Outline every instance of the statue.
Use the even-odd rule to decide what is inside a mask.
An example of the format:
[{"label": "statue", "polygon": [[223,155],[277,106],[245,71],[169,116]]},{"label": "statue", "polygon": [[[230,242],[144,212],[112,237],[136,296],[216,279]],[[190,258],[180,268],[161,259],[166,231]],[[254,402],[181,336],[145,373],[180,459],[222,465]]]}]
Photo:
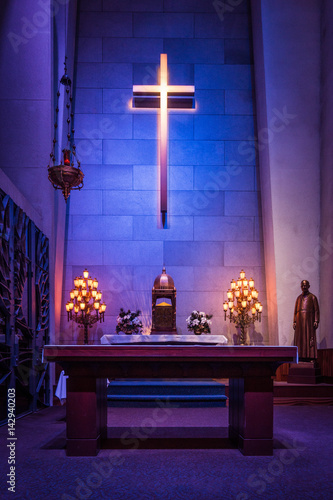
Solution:
[{"label": "statue", "polygon": [[317,352],[316,329],[318,328],[320,316],[318,301],[315,295],[309,292],[310,285],[307,280],[303,280],[301,283],[302,294],[297,297],[295,305],[293,327],[295,331],[294,338],[294,343],[298,348],[299,361],[304,361],[315,360],[317,357]]}]

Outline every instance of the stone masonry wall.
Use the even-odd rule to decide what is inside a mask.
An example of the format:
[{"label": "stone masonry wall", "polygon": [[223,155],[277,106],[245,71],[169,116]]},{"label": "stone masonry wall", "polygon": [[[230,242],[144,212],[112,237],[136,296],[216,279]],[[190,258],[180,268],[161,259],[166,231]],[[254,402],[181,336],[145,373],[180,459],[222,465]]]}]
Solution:
[{"label": "stone masonry wall", "polygon": [[[104,333],[114,333],[119,307],[142,310],[145,332],[149,331],[151,320],[151,291],[155,277],[161,273],[163,263],[174,280],[177,291],[177,325],[179,332],[186,333],[186,318],[194,308],[213,314],[212,334],[225,334],[231,342],[235,327],[224,321],[223,304],[231,280],[244,268],[248,277],[253,277],[265,306],[265,286],[262,249],[260,201],[254,143],[255,126],[252,80],[252,56],[249,6],[247,1],[235,2],[225,11],[220,2],[179,0],[103,1],[81,0],[79,5],[76,72],[75,109],[77,151],[85,176],[85,185],[82,191],[71,193],[68,211],[67,250],[63,304],[63,311],[75,276],[80,275],[86,267],[99,281],[107,307],[105,322],[91,329],[91,339],[97,341]],[[195,85],[196,110],[189,111],[169,111],[169,208],[168,229],[158,228],[158,116],[155,110],[133,110],[130,106],[133,84],[158,84],[157,72],[161,53],[168,54],[169,84]],[[75,324],[68,324],[64,313],[61,340],[75,341],[83,337]],[[251,334],[252,342],[268,342],[265,313],[262,321]]]}]

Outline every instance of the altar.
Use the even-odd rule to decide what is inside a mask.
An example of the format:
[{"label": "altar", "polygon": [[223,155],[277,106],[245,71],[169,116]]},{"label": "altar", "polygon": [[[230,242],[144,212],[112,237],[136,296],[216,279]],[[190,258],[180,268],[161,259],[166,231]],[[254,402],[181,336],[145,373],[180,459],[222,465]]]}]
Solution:
[{"label": "altar", "polygon": [[273,455],[273,376],[280,364],[297,361],[297,347],[273,346],[186,345],[120,345],[109,345],[52,345],[44,347],[44,357],[47,361],[59,363],[68,375],[67,388],[67,441],[66,452],[68,456],[96,456],[107,439],[107,406],[106,402],[107,378],[180,378],[189,379],[193,378],[214,379],[229,378],[229,439],[234,442],[244,455]]}]

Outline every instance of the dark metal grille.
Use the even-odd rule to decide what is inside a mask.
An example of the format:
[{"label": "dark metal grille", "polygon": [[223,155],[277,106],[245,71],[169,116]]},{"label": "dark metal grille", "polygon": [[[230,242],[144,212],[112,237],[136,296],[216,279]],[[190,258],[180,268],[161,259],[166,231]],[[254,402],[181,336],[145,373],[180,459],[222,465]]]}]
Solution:
[{"label": "dark metal grille", "polygon": [[16,415],[19,416],[36,410],[50,403],[50,393],[48,367],[47,363],[42,363],[42,349],[49,338],[49,245],[48,238],[36,227],[34,223],[21,208],[16,205],[10,197],[0,190],[0,424],[6,423],[7,391],[10,386],[16,389]]}]

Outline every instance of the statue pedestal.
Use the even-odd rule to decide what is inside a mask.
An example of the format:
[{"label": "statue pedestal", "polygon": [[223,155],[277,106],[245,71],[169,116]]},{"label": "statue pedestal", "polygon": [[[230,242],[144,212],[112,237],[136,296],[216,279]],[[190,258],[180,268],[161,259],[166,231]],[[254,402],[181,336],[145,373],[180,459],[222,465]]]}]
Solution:
[{"label": "statue pedestal", "polygon": [[286,382],[294,384],[316,384],[321,383],[322,379],[319,366],[317,362],[299,362],[298,364],[294,363],[290,365],[289,374]]}]

